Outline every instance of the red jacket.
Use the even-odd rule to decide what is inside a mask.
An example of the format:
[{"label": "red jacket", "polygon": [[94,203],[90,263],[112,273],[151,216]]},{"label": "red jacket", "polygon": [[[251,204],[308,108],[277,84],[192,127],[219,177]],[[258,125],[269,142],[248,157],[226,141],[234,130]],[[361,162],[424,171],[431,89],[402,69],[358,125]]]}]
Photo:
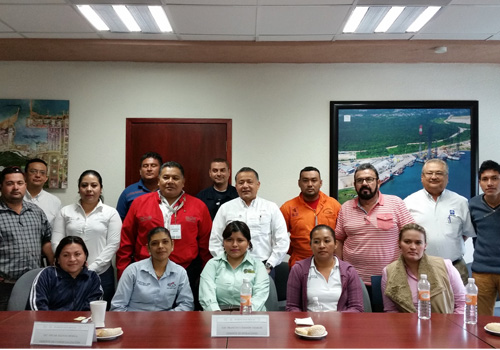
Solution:
[{"label": "red jacket", "polygon": [[[158,192],[152,192],[136,198],[133,202],[122,226],[120,247],[116,254],[116,262],[118,277],[119,279],[127,266],[133,262],[149,258],[149,253],[147,247],[147,235],[150,230],[159,226],[165,227],[163,216],[160,206],[160,200]],[[182,237],[180,240],[175,240],[175,246],[169,258],[186,269],[199,253],[204,263],[212,257],[208,249],[208,245],[212,224],[209,212],[205,204],[200,200],[185,193],[179,201],[184,201],[182,208],[177,212],[176,219],[172,215],[172,223],[180,224]]]}]

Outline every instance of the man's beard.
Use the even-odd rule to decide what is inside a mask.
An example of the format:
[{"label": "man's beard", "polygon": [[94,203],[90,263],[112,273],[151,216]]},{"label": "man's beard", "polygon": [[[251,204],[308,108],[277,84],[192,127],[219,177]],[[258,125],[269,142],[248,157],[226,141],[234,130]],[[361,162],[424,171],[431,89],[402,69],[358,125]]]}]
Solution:
[{"label": "man's beard", "polygon": [[[368,200],[371,199],[377,194],[378,190],[378,184],[373,192],[369,186],[365,186],[361,187],[357,193],[359,198],[364,200]],[[370,190],[369,191],[368,193],[364,193],[362,192],[366,189]]]}]

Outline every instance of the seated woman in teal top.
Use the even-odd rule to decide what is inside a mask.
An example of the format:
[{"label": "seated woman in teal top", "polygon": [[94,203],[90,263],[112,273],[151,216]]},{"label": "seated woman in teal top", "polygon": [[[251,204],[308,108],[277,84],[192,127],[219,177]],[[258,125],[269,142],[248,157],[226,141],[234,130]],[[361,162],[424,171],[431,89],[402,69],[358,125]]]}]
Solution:
[{"label": "seated woman in teal top", "polygon": [[252,286],[252,297],[251,302],[253,311],[266,311],[265,304],[269,294],[269,279],[267,271],[263,263],[251,257],[248,250],[252,248],[250,232],[248,227],[244,222],[238,221],[233,221],[227,225],[222,234],[223,240],[224,252],[218,256],[208,261],[201,275],[199,293],[199,300],[201,305],[205,311],[217,311],[231,309],[238,309],[240,302],[240,289],[244,278],[248,278]]}]

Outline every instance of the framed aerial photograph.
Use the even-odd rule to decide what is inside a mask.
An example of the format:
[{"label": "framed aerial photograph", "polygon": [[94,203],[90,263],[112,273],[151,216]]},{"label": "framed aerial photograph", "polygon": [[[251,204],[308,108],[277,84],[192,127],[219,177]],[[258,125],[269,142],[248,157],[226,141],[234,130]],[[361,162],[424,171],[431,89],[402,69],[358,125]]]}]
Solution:
[{"label": "framed aerial photograph", "polygon": [[46,188],[67,188],[69,132],[69,100],[8,99],[0,99],[0,170],[7,166],[19,166],[23,168],[28,160],[34,158],[41,158],[47,163],[48,168]]},{"label": "framed aerial photograph", "polygon": [[412,193],[422,188],[421,175],[423,164],[427,159],[439,158],[445,161],[449,168],[449,180],[447,188],[469,199],[476,195],[478,187],[477,175],[478,163],[478,101],[384,101],[342,102],[330,101],[330,194],[342,203],[357,196],[353,183],[355,170],[360,164],[369,162],[376,168],[382,183],[380,189],[382,193],[396,195],[403,199]]}]

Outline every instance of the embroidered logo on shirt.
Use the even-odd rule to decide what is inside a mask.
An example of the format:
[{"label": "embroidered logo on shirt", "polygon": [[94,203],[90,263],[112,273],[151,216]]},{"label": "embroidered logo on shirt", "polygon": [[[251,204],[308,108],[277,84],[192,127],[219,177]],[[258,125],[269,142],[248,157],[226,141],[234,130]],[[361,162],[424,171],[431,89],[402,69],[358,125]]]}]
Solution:
[{"label": "embroidered logo on shirt", "polygon": [[255,271],[251,269],[245,269],[242,271],[246,274],[247,273],[253,273],[254,275]]},{"label": "embroidered logo on shirt", "polygon": [[173,288],[176,289],[177,287],[175,283],[176,282],[171,282],[167,284],[168,289],[169,288]]},{"label": "embroidered logo on shirt", "polygon": [[147,282],[140,281],[138,279],[137,284],[140,285],[145,286],[149,286],[150,284],[151,283]]},{"label": "embroidered logo on shirt", "polygon": [[151,221],[152,220],[152,216],[140,216],[139,219],[139,221],[143,222],[147,221]]},{"label": "embroidered logo on shirt", "polygon": [[186,221],[195,223],[197,222],[197,218],[193,216],[186,216],[185,219]]},{"label": "embroidered logo on shirt", "polygon": [[292,217],[296,217],[299,216],[298,209],[297,207],[293,207],[291,211],[291,215]]}]

